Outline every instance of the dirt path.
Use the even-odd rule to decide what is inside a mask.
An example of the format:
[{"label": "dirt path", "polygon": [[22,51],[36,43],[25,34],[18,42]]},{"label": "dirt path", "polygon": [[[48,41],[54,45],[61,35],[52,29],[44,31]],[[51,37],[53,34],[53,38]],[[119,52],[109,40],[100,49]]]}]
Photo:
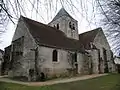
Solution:
[{"label": "dirt path", "polygon": [[20,84],[31,86],[40,86],[51,85],[61,83],[74,82],[74,81],[83,80],[89,79],[102,76],[109,75],[107,74],[95,74],[91,75],[86,75],[78,77],[68,78],[60,79],[52,80],[44,82],[26,82],[16,81],[6,78],[0,77],[0,81],[7,82],[15,83]]}]

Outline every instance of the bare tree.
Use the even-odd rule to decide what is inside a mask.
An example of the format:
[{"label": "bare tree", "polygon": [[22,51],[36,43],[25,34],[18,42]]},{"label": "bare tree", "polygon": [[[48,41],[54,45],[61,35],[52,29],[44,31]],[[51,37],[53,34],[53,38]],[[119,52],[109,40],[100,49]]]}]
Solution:
[{"label": "bare tree", "polygon": [[[90,24],[91,24],[93,20],[94,14],[92,14],[89,18],[89,9],[88,4],[87,6],[88,0],[25,0],[27,1],[23,0],[1,0],[0,3],[0,11],[3,11],[5,15],[8,19],[14,23],[15,23],[15,20],[19,20],[17,19],[21,16],[19,15],[24,15],[24,16],[32,18],[36,17],[36,20],[40,18],[41,19],[46,23],[47,20],[51,20],[52,17],[53,19],[53,15],[54,17],[56,13],[60,6],[64,7],[79,18],[76,14],[76,12],[79,13],[79,16],[84,17],[82,18],[80,18],[80,22],[83,18],[85,18],[88,23],[89,23],[88,25],[90,28]],[[89,0],[89,3],[93,5],[94,6],[95,4],[95,0],[91,0],[90,2]],[[91,8],[92,9],[92,13],[96,12],[95,11],[94,8],[95,7]],[[41,13],[42,11],[42,15]],[[43,13],[44,12],[46,13]]]},{"label": "bare tree", "polygon": [[2,28],[5,27],[6,27],[6,26],[8,22],[8,20],[7,13],[5,13],[7,10],[7,8],[6,8],[4,3],[3,0],[1,0],[0,3],[0,33],[4,32],[6,28]]},{"label": "bare tree", "polygon": [[103,25],[106,30],[105,33],[108,38],[109,41],[113,51],[114,51],[115,54],[118,54],[120,51],[120,40],[119,42],[120,38],[120,0],[96,0],[99,10],[101,13],[101,17],[102,15],[101,21]]}]

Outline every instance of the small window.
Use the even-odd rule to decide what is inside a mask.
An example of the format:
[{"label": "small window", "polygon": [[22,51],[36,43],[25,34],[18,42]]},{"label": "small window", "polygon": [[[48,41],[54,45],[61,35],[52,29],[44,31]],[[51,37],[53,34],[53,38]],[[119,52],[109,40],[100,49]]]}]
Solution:
[{"label": "small window", "polygon": [[59,29],[59,24],[57,24],[57,29]]},{"label": "small window", "polygon": [[57,50],[53,50],[53,62],[57,62],[58,60],[57,55],[58,57],[58,53]]}]

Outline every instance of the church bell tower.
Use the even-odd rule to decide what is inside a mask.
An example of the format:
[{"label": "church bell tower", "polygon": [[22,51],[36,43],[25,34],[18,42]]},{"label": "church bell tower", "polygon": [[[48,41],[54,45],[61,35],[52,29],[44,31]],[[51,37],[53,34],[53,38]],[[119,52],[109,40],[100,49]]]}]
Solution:
[{"label": "church bell tower", "polygon": [[54,27],[59,30],[60,30],[65,33],[65,35],[69,38],[79,40],[78,29],[78,24],[77,19],[76,21],[73,17],[72,19],[72,15],[71,17],[64,8],[61,8],[60,10],[50,23],[47,25]]}]

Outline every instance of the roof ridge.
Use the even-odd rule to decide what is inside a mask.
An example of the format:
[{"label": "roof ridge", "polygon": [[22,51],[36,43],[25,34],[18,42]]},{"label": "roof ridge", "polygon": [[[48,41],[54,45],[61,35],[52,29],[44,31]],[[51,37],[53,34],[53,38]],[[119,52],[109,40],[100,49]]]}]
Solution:
[{"label": "roof ridge", "polygon": [[88,31],[78,34],[80,35],[88,33],[95,31],[98,31],[103,29],[101,27]]},{"label": "roof ridge", "polygon": [[[59,32],[64,35],[66,34],[60,30],[57,29],[53,27],[43,23],[37,21],[23,16],[21,15],[23,18],[24,19],[26,19],[34,22],[38,24],[40,24],[46,27],[53,28],[51,29],[57,32]],[[25,23],[27,24],[26,20]]]},{"label": "roof ridge", "polygon": [[97,28],[95,29],[94,29],[90,31],[85,32],[81,34],[79,34],[79,41],[84,45],[86,49],[89,49],[90,48],[89,44],[91,43],[89,42],[93,42],[96,36],[101,29],[102,31],[102,28]]}]

